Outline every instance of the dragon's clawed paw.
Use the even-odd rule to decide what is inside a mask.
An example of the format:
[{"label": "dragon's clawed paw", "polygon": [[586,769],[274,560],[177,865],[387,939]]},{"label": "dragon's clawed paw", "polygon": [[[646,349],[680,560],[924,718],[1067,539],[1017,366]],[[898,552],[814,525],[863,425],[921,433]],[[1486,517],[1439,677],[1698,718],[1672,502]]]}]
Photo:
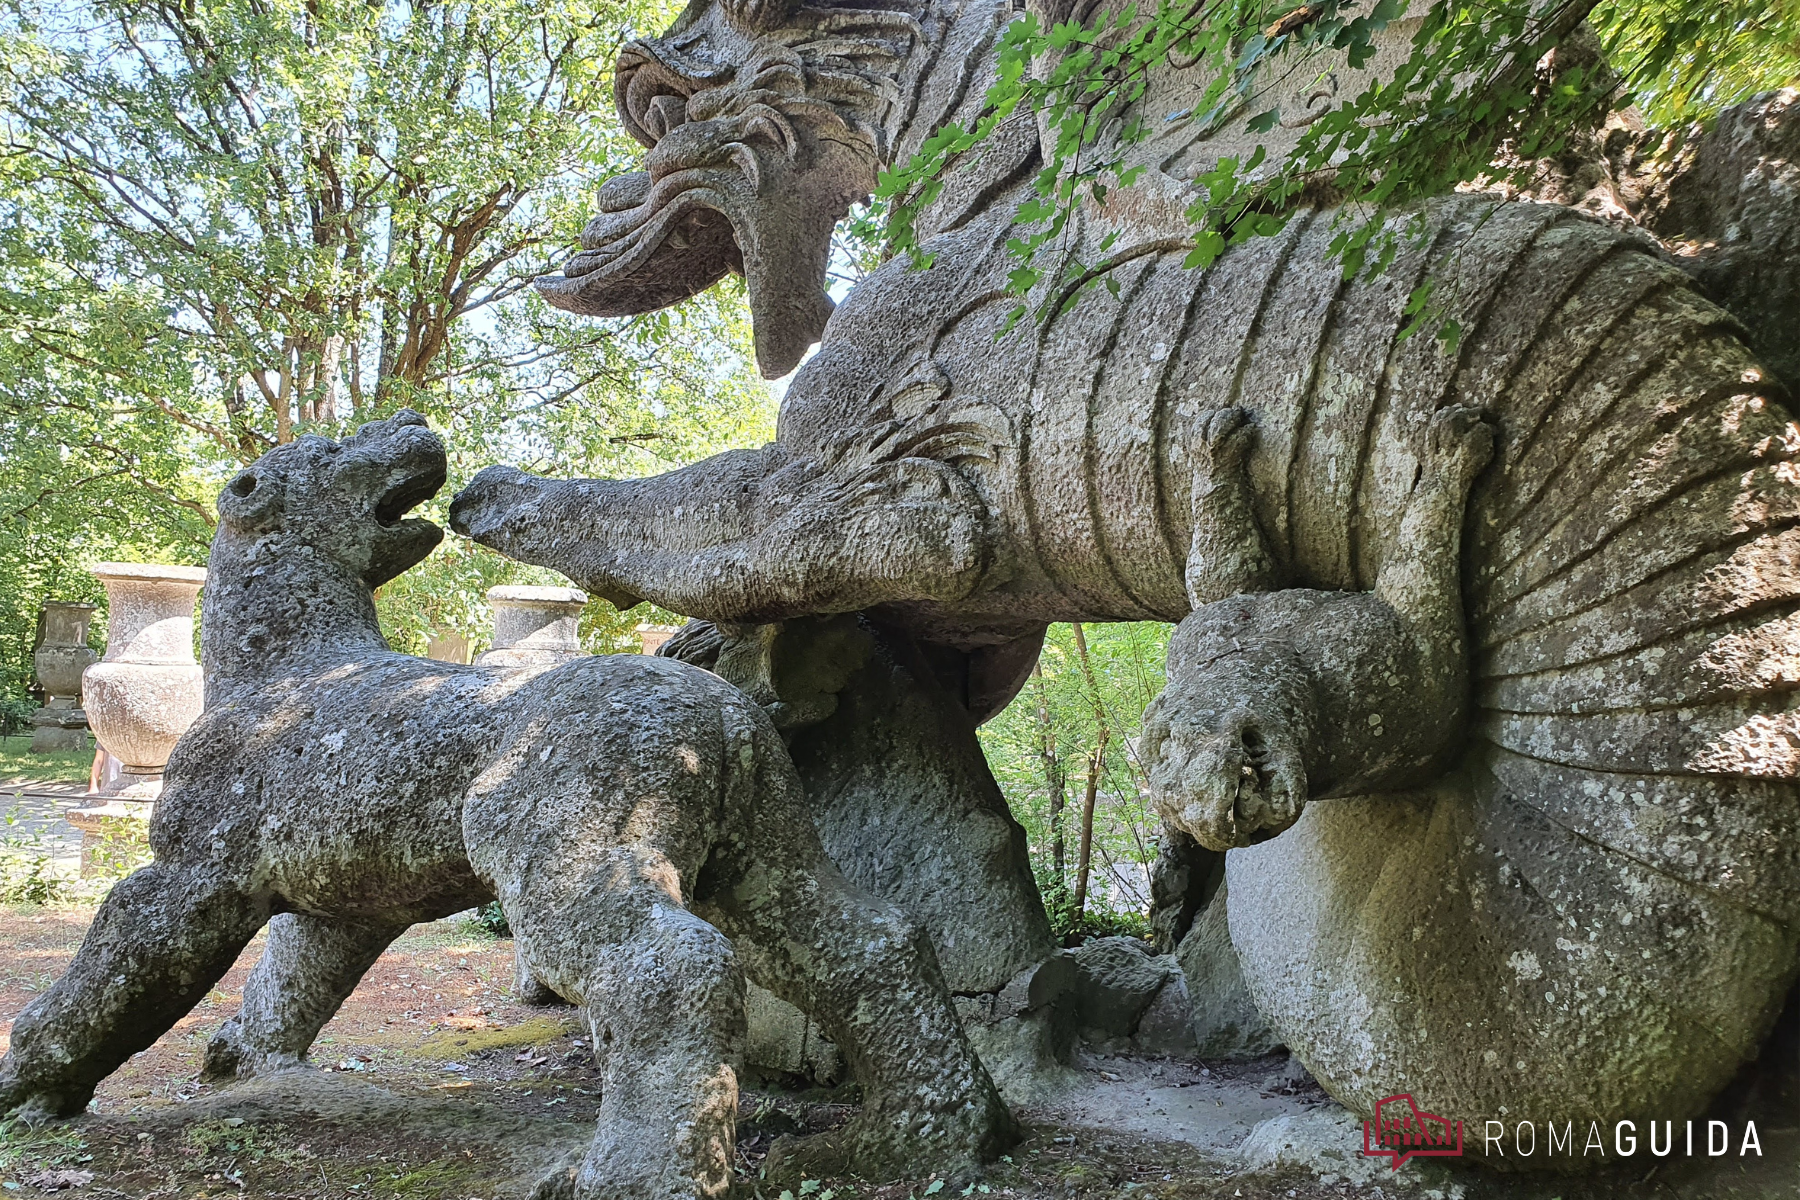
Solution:
[{"label": "dragon's clawed paw", "polygon": [[1220,478],[1242,467],[1254,445],[1256,429],[1249,412],[1241,407],[1231,406],[1208,411],[1198,418],[1194,451],[1209,467],[1213,478]]},{"label": "dragon's clawed paw", "polygon": [[1210,849],[1221,850],[1253,844],[1283,831],[1298,819],[1307,797],[1306,771],[1300,745],[1281,723],[1238,713],[1212,727],[1167,717],[1154,709],[1146,718],[1143,739],[1153,797],[1164,816]]},{"label": "dragon's clawed paw", "polygon": [[1479,473],[1492,456],[1496,433],[1480,408],[1466,405],[1443,408],[1433,414],[1428,432],[1427,443],[1433,469],[1446,479],[1466,483]]}]

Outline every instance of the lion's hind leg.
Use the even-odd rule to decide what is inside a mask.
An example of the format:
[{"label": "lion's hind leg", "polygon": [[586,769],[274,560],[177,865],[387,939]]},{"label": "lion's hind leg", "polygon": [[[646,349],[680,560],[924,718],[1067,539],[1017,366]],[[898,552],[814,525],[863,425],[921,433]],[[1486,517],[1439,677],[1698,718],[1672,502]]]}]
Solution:
[{"label": "lion's hind leg", "polygon": [[726,1195],[732,1178],[738,1093],[745,1033],[743,977],[732,945],[723,934],[682,906],[674,864],[650,847],[632,845],[569,850],[582,859],[582,872],[554,871],[499,880],[510,923],[533,937],[534,965],[544,971],[558,991],[580,997],[591,1030],[602,1095],[595,1136],[578,1166],[560,1168],[540,1185],[541,1196],[571,1195],[582,1200],[692,1200]]},{"label": "lion's hind leg", "polygon": [[844,1129],[778,1147],[766,1169],[777,1182],[849,1171],[867,1178],[888,1178],[926,1168],[959,1172],[998,1157],[1016,1140],[1016,1125],[967,1040],[925,930],[893,905],[851,886],[823,852],[794,770],[771,729],[757,758],[757,782],[748,852],[717,889],[702,896],[702,908],[734,938],[755,981],[817,1018],[842,1051],[863,1091],[863,1109]]},{"label": "lion's hind leg", "polygon": [[722,735],[721,703],[751,709],[743,695],[707,673],[663,659],[588,659],[537,678],[521,699],[522,716],[511,743],[472,786],[463,813],[471,865],[497,896],[536,976],[585,1010],[601,1080],[601,1103],[594,1136],[579,1163],[557,1167],[539,1185],[536,1196],[590,1200],[695,1200],[726,1195],[732,1181],[739,1075],[745,1038],[744,983],[736,952],[724,934],[687,909],[687,898],[719,837],[722,782],[731,772],[737,746]]}]

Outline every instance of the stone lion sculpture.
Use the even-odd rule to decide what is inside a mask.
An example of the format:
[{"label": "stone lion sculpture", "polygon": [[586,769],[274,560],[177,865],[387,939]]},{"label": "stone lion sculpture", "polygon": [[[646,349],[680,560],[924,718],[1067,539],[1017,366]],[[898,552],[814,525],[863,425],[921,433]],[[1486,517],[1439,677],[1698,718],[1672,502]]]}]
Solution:
[{"label": "stone lion sculpture", "polygon": [[[1395,1091],[1464,1122],[1695,1116],[1757,1050],[1800,968],[1800,732],[1792,703],[1800,600],[1800,429],[1733,319],[1643,242],[1563,207],[1460,194],[1420,205],[1388,271],[1347,280],[1328,249],[1344,228],[1332,210],[1297,212],[1278,235],[1235,246],[1204,271],[1186,269],[1194,176],[1258,143],[1239,120],[1187,121],[1209,81],[1173,64],[1154,71],[1136,108],[1152,136],[1095,147],[1143,176],[1076,211],[1027,304],[1044,319],[1012,323],[1013,218],[1047,159],[1033,121],[1007,122],[915,219],[929,271],[890,261],[834,309],[821,293],[833,220],[947,123],[975,124],[1013,5],[985,0],[912,0],[881,6],[693,0],[672,29],[621,51],[614,94],[625,124],[647,146],[643,170],[604,184],[580,252],[540,290],[569,310],[612,316],[672,303],[734,270],[746,278],[764,372],[782,375],[819,342],[786,391],[776,441],[646,480],[562,480],[491,467],[456,499],[451,524],[509,555],[558,568],[594,592],[730,623],[862,610],[974,663],[1063,619],[1176,621],[1169,683],[1144,743],[1163,812],[1227,858],[1230,929],[1252,998],[1331,1094],[1365,1115]],[[1313,64],[1269,81],[1274,155],[1319,111],[1318,79],[1353,96],[1405,52],[1415,13],[1367,65]],[[1463,333],[1455,349],[1406,333],[1408,296],[1424,281]],[[1100,10],[1025,0],[1046,21]]]},{"label": "stone lion sculpture", "polygon": [[269,452],[222,491],[203,610],[206,711],[174,752],[150,831],[155,860],[114,887],[68,971],[18,1017],[0,1073],[0,1110],[38,1119],[79,1114],[102,1079],[191,1010],[273,915],[284,914],[247,985],[243,1008],[208,1048],[211,1070],[247,1074],[295,1063],[377,956],[405,928],[498,897],[537,976],[586,1010],[604,1088],[597,1133],[577,1167],[552,1170],[538,1195],[641,1200],[724,1195],[732,1174],[746,974],[817,1016],[866,1087],[863,1113],[825,1144],[797,1147],[793,1162],[833,1155],[867,1173],[916,1162],[972,1162],[1003,1150],[1011,1120],[964,1037],[929,943],[899,911],[849,887],[821,851],[789,759],[768,717],[739,691],[707,672],[663,658],[591,657],[538,673],[448,665],[390,651],[378,628],[371,590],[420,561],[443,536],[432,523],[403,515],[443,485],[446,453],[419,415],[406,410],[339,443],[311,435]]}]

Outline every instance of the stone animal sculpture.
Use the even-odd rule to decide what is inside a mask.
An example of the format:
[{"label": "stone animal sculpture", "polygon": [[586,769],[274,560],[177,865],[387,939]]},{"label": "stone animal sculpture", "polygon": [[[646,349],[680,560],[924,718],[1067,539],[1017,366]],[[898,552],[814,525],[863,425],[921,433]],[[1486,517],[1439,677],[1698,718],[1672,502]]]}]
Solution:
[{"label": "stone animal sculpture", "polygon": [[[1247,141],[1183,121],[1134,150],[1143,180],[1084,207],[1030,304],[1052,317],[1008,327],[1011,216],[1043,160],[1030,123],[1007,124],[918,219],[931,269],[893,261],[862,281],[834,314],[820,292],[831,221],[942,122],[975,116],[1010,5],[928,0],[877,9],[696,0],[669,32],[621,52],[615,94],[622,117],[648,148],[644,172],[607,183],[579,254],[541,291],[572,311],[618,315],[674,301],[734,269],[746,275],[763,369],[779,375],[824,331],[785,395],[776,442],[644,481],[550,480],[492,467],[456,499],[451,523],[506,554],[560,569],[594,592],[732,622],[861,608],[972,656],[1064,619],[1180,621],[1148,744],[1165,813],[1228,857],[1230,926],[1251,993],[1288,1045],[1334,1096],[1366,1115],[1379,1097],[1410,1090],[1424,1109],[1472,1122],[1693,1116],[1755,1051],[1795,977],[1800,895],[1795,613],[1800,607],[1800,432],[1731,319],[1640,242],[1561,207],[1462,195],[1424,205],[1392,268],[1348,282],[1327,253],[1335,214],[1310,211],[1200,271],[1184,269],[1186,179]],[[1424,279],[1464,333],[1453,351],[1430,336],[1401,338],[1408,295]],[[1142,108],[1154,128],[1207,82],[1167,67]],[[1282,111],[1306,115],[1317,97],[1292,96]],[[1361,87],[1347,65],[1331,84]]]},{"label": "stone animal sculpture", "polygon": [[667,659],[604,655],[537,672],[454,666],[389,651],[378,629],[371,590],[421,560],[442,537],[437,526],[402,515],[445,481],[445,449],[417,414],[403,412],[340,443],[311,435],[271,451],[223,489],[204,605],[207,710],[174,752],[150,832],[156,859],[113,889],[67,973],[18,1017],[0,1074],[0,1110],[39,1119],[80,1113],[100,1081],[193,1008],[272,914],[285,914],[247,985],[243,1010],[208,1047],[211,1070],[249,1074],[295,1063],[385,945],[409,925],[498,897],[536,975],[587,1011],[604,1090],[596,1136],[578,1165],[553,1170],[537,1195],[646,1200],[724,1195],[731,1183],[746,974],[817,1015],[865,1085],[863,1113],[826,1143],[795,1148],[794,1166],[834,1154],[869,1169],[988,1158],[1002,1150],[1011,1121],[965,1039],[928,942],[900,912],[849,887],[819,848],[792,765],[764,712],[715,675]]}]

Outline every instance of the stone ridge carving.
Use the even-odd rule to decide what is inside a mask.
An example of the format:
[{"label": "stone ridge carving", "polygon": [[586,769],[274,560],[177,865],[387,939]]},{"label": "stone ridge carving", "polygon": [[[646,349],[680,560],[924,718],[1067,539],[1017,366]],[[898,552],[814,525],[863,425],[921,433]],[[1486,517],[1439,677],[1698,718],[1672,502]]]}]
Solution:
[{"label": "stone ridge carving", "polygon": [[417,414],[405,412],[339,443],[310,436],[276,449],[234,478],[222,494],[205,598],[206,711],[175,751],[150,833],[156,861],[114,887],[68,972],[19,1016],[0,1073],[0,1110],[36,1119],[80,1113],[100,1080],[192,1009],[272,914],[279,914],[238,1014],[207,1047],[210,1072],[241,1075],[294,1064],[379,952],[407,926],[498,897],[536,975],[586,1010],[605,1090],[597,1131],[584,1156],[551,1170],[535,1195],[628,1200],[724,1195],[731,1183],[746,974],[816,1015],[866,1088],[863,1113],[841,1132],[787,1146],[775,1166],[810,1173],[848,1160],[867,1172],[968,1162],[1003,1150],[1012,1122],[963,1034],[928,940],[900,911],[849,886],[822,853],[790,760],[768,718],[739,691],[707,672],[667,659],[604,655],[533,673],[452,665],[390,652],[377,627],[371,590],[419,561],[442,536],[433,524],[403,516],[444,482],[445,449]]},{"label": "stone ridge carving", "polygon": [[[1010,217],[1038,160],[1029,131],[1009,128],[924,217],[931,270],[891,262],[856,287],[787,391],[776,442],[646,481],[546,480],[494,467],[456,499],[452,523],[511,556],[558,568],[592,591],[731,623],[865,609],[925,642],[970,653],[1064,619],[1185,621],[1161,718],[1167,809],[1215,845],[1257,838],[1292,820],[1301,797],[1366,793],[1307,806],[1287,832],[1228,855],[1230,926],[1249,990],[1283,1039],[1333,1094],[1359,1112],[1399,1090],[1456,1119],[1600,1120],[1697,1114],[1762,1040],[1796,971],[1800,908],[1800,733],[1789,702],[1800,579],[1800,432],[1733,321],[1639,241],[1557,206],[1449,196],[1417,210],[1423,229],[1382,276],[1346,281],[1328,254],[1335,214],[1300,213],[1279,236],[1237,246],[1204,272],[1185,270],[1184,180],[1218,156],[1220,141],[1163,147],[1142,182],[1078,213],[1032,304],[1055,315],[1007,332]],[[623,58],[621,106],[643,133],[657,186],[629,220],[641,269],[682,250],[650,220],[684,185],[658,165],[715,142],[753,180],[776,148],[752,132],[743,73],[846,11],[823,7],[743,17],[698,0],[675,30]],[[911,50],[865,31],[830,49],[885,100],[864,110],[875,165],[895,161],[919,127],[977,105],[1001,6],[916,0]],[[816,243],[822,221],[786,223],[787,179],[815,170],[841,192],[868,178],[803,150],[783,162],[782,189],[732,185],[729,225]],[[1425,279],[1464,334],[1453,354],[1430,337],[1401,338],[1407,297]],[[1446,469],[1442,416],[1481,412],[1494,446],[1460,513],[1450,503],[1481,455],[1472,441]],[[825,117],[836,82],[801,75],[760,97],[798,129]],[[791,280],[745,263],[760,332],[790,347],[805,331],[768,291]],[[1237,710],[1239,776],[1186,768]],[[607,304],[614,276],[578,271],[544,289]],[[1396,570],[1441,598],[1412,610],[1392,602]],[[1175,74],[1153,84],[1163,112],[1206,83]],[[1280,729],[1278,744],[1249,745],[1244,730]],[[608,253],[616,235],[596,225],[589,253]],[[620,310],[656,300],[620,284]],[[1242,487],[1214,468],[1240,454]]]}]

